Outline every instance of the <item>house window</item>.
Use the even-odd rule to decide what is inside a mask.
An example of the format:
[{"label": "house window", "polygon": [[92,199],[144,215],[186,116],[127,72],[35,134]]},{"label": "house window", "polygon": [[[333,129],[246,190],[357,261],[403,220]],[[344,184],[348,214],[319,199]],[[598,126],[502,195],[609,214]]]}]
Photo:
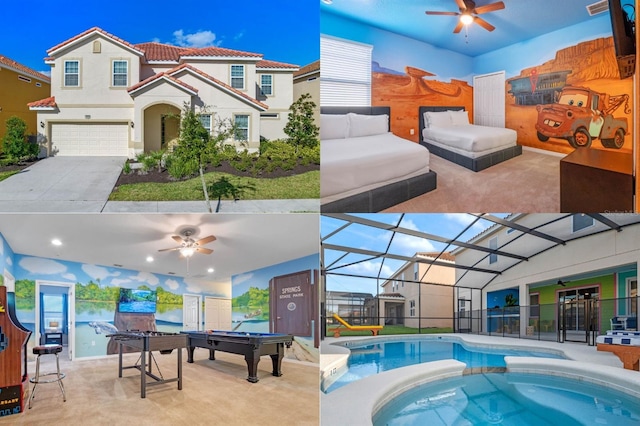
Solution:
[{"label": "house window", "polygon": [[42,86],[41,83],[37,82],[36,83],[36,87],[41,87]]},{"label": "house window", "polygon": [[128,62],[121,60],[113,61],[113,87],[126,87],[128,84]]},{"label": "house window", "polygon": [[271,119],[279,119],[279,113],[261,113],[260,116],[262,120],[262,118]]},{"label": "house window", "polygon": [[332,37],[320,36],[320,55],[322,59],[320,82],[320,97],[322,105],[341,106],[371,106],[371,82],[372,46]]},{"label": "house window", "polygon": [[21,81],[29,83],[31,82],[31,79],[20,75],[19,74],[18,79]]},{"label": "house window", "polygon": [[419,279],[419,267],[418,263],[414,263],[414,281],[418,281]]},{"label": "house window", "polygon": [[261,75],[261,91],[263,95],[267,96],[271,96],[273,93],[273,76],[271,75]]},{"label": "house window", "polygon": [[583,214],[575,214],[572,216],[573,222],[573,232],[576,232],[594,225],[594,219],[590,216]]},{"label": "house window", "polygon": [[539,302],[539,294],[537,293],[533,293],[529,295],[530,314],[530,317],[534,318],[538,318],[539,316],[540,309]]},{"label": "house window", "polygon": [[249,115],[234,115],[234,123],[236,127],[235,134],[235,140],[240,141],[249,141]]},{"label": "house window", "polygon": [[[489,240],[489,248],[493,250],[497,250],[497,238],[493,238]],[[489,258],[489,263],[491,264],[496,263],[498,259],[498,255],[495,253],[490,253]]]},{"label": "house window", "polygon": [[415,317],[415,300],[411,300],[410,303],[410,315],[411,317]]},{"label": "house window", "polygon": [[79,87],[79,61],[75,60],[71,61],[64,61],[64,87]]},{"label": "house window", "polygon": [[638,282],[637,278],[632,278],[627,280],[628,310],[627,308],[628,315],[638,317],[638,306],[640,303],[640,298],[638,298]]},{"label": "house window", "polygon": [[236,89],[244,89],[244,72],[245,70],[244,65],[231,65],[231,86]]},{"label": "house window", "polygon": [[202,125],[208,132],[210,135],[212,132],[212,118],[210,114],[204,114],[199,116],[200,121]]}]

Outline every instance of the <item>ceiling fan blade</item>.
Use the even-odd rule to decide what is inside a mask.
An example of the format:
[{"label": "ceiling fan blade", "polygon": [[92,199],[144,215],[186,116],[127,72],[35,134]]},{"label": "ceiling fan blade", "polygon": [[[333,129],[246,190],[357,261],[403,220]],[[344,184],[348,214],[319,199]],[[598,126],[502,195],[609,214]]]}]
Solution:
[{"label": "ceiling fan blade", "polygon": [[488,31],[492,32],[495,28],[494,26],[490,24],[486,21],[481,18],[476,16],[473,21]]},{"label": "ceiling fan blade", "polygon": [[482,14],[498,10],[504,9],[505,7],[504,3],[501,1],[493,3],[482,6],[479,6],[474,9],[474,13],[477,14]]},{"label": "ceiling fan blade", "polygon": [[461,21],[458,21],[458,23],[455,28],[453,32],[454,33],[456,34],[460,32],[464,25]]},{"label": "ceiling fan blade", "polygon": [[173,248],[161,249],[157,251],[159,252],[172,251],[179,250],[182,248],[180,247],[174,247],[176,248]]},{"label": "ceiling fan blade", "polygon": [[196,249],[195,247],[195,251],[204,254],[209,254],[213,253],[213,250],[211,249],[201,247],[197,247]]},{"label": "ceiling fan blade", "polygon": [[450,12],[432,11],[426,11],[424,12],[428,15],[450,15],[455,16],[461,14],[458,12]]},{"label": "ceiling fan blade", "polygon": [[180,244],[182,244],[184,241],[184,239],[180,236],[175,235],[171,237],[175,241]]},{"label": "ceiling fan blade", "polygon": [[216,240],[216,237],[212,235],[209,236],[204,238],[203,238],[195,242],[196,245],[204,245]]},{"label": "ceiling fan blade", "polygon": [[464,0],[455,0],[456,3],[460,10],[463,11],[467,9],[467,5],[465,4]]}]

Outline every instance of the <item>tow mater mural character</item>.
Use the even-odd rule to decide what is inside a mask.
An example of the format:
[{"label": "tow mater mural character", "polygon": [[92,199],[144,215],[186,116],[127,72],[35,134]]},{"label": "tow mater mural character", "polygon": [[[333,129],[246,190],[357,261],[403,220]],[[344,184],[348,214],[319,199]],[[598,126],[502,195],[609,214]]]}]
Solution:
[{"label": "tow mater mural character", "polygon": [[593,138],[599,138],[604,147],[619,149],[623,146],[628,127],[627,118],[616,118],[611,114],[625,103],[625,113],[630,114],[628,103],[629,96],[625,94],[616,96],[596,92],[585,87],[571,86],[565,86],[562,90],[556,103],[544,105],[537,105],[538,116],[536,126],[538,139],[543,142],[547,141],[550,137],[566,139],[573,148],[590,147]]}]

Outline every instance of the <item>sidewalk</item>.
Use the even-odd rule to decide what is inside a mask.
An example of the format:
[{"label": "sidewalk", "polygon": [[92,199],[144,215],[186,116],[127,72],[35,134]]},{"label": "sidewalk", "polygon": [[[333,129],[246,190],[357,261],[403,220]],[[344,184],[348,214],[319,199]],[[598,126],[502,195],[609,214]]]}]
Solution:
[{"label": "sidewalk", "polygon": [[[320,210],[320,203],[319,199],[290,199],[288,200],[242,200],[238,201],[222,200],[219,213],[318,213]],[[208,211],[205,201],[186,201],[182,202],[176,201],[144,202],[108,201],[101,211],[104,213],[150,212],[167,213],[182,213],[186,212],[197,213],[205,213]],[[217,205],[217,200],[211,202],[211,207],[214,213]]]}]

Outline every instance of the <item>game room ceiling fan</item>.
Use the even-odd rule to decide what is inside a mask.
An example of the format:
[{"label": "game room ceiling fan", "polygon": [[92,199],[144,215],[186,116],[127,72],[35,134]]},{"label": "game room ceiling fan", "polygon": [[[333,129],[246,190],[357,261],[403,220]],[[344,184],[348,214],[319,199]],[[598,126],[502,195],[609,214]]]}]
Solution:
[{"label": "game room ceiling fan", "polygon": [[203,247],[203,246],[216,240],[216,237],[212,235],[203,238],[196,241],[192,237],[195,233],[194,229],[189,228],[180,232],[181,235],[175,235],[170,237],[179,244],[178,246],[171,248],[157,250],[160,252],[169,251],[179,251],[181,257],[189,258],[195,253],[209,254],[213,253],[213,250],[208,248]]},{"label": "game room ceiling fan", "polygon": [[459,33],[465,25],[470,25],[473,21],[488,31],[493,31],[495,27],[476,15],[478,15],[503,9],[505,8],[504,2],[500,1],[481,6],[476,6],[475,1],[471,0],[455,0],[460,12],[425,11],[426,15],[442,15],[461,16],[453,32],[455,33]]}]

